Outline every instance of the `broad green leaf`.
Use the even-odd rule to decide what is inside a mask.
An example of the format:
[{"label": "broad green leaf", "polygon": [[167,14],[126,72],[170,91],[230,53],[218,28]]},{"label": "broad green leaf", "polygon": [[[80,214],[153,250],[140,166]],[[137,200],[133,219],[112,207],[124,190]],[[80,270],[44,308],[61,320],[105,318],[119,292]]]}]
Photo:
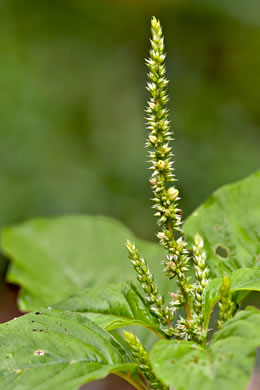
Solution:
[{"label": "broad green leaf", "polygon": [[215,333],[213,337],[213,342],[226,339],[230,337],[240,337],[250,341],[250,343],[256,347],[260,345],[260,311],[253,307],[247,307],[246,310],[240,311]]},{"label": "broad green leaf", "polygon": [[164,340],[157,342],[151,353],[151,361],[157,376],[166,384],[173,387],[177,390],[245,390],[248,384],[254,363],[255,357],[255,349],[260,343],[260,312],[252,307],[242,312],[238,313],[232,320],[228,321],[214,337],[208,349],[191,342],[172,340]]},{"label": "broad green leaf", "polygon": [[130,363],[126,354],[118,342],[108,333],[84,316],[80,314],[57,310],[44,310],[28,314],[4,324],[0,325],[0,389],[27,390],[35,389],[44,390],[54,389],[59,390],[76,390],[83,384],[92,380],[102,378],[112,372],[124,377],[132,374],[132,382],[138,382],[135,365]]},{"label": "broad green leaf", "polygon": [[[260,291],[260,267],[253,267],[251,268],[243,268],[239,270],[235,271],[230,275],[231,281],[231,291],[232,293],[240,291]],[[222,281],[222,277],[211,280],[205,290],[203,297],[203,313],[205,328],[207,328],[211,312],[215,304],[219,301],[220,297],[220,288]],[[240,303],[238,295],[237,303]]]},{"label": "broad green leaf", "polygon": [[23,286],[18,304],[23,311],[31,310],[61,301],[78,290],[95,286],[103,286],[109,283],[117,283],[131,279],[136,279],[136,275],[128,258],[125,243],[126,239],[134,240],[141,253],[149,262],[151,270],[158,278],[158,283],[165,292],[174,287],[172,282],[167,281],[162,271],[161,261],[165,255],[164,251],[158,244],[150,243],[136,239],[130,231],[120,223],[108,217],[94,216],[64,216],[66,217],[46,218],[36,219],[5,229],[2,238],[2,246],[5,253],[13,262],[7,277],[8,281]]},{"label": "broad green leaf", "polygon": [[139,325],[151,330],[160,335],[160,325],[156,317],[151,314],[146,302],[133,284],[129,282],[126,282],[119,285],[113,285],[105,287],[92,288],[82,291],[66,300],[55,305],[55,309],[67,310],[84,314],[89,318],[98,324],[106,330],[109,331],[122,327],[132,325]]},{"label": "broad green leaf", "polygon": [[259,171],[245,179],[233,184],[227,185],[218,190],[201,206],[188,218],[184,224],[184,230],[189,241],[191,241],[197,232],[204,238],[205,246],[208,257],[208,264],[210,268],[212,276],[219,276],[244,267],[250,267],[259,264],[260,257],[260,172]]},{"label": "broad green leaf", "polygon": [[167,340],[163,340],[156,343],[151,352],[151,361],[156,375],[166,384],[172,386],[177,390],[205,390],[217,389],[210,385],[210,370],[207,353],[202,347],[196,344],[185,341]]}]

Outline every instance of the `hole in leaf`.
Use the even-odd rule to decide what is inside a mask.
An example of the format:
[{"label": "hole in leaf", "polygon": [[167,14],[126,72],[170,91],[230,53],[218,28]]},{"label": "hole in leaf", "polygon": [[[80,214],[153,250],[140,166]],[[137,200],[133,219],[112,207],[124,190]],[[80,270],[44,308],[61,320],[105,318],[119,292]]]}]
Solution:
[{"label": "hole in leaf", "polygon": [[226,247],[222,245],[217,245],[216,249],[215,247],[215,252],[216,256],[217,256],[223,259],[228,259],[230,255],[229,249]]}]

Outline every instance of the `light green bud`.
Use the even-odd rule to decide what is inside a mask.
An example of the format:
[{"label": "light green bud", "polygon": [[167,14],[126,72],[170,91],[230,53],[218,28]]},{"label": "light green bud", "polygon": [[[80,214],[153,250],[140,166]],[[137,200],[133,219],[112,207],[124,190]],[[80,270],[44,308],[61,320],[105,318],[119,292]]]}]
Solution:
[{"label": "light green bud", "polygon": [[179,191],[174,187],[170,187],[167,192],[170,199],[170,200],[174,201],[178,196],[179,195]]},{"label": "light green bud", "polygon": [[162,171],[163,170],[165,169],[165,162],[163,160],[159,160],[157,163],[157,165],[158,169]]}]

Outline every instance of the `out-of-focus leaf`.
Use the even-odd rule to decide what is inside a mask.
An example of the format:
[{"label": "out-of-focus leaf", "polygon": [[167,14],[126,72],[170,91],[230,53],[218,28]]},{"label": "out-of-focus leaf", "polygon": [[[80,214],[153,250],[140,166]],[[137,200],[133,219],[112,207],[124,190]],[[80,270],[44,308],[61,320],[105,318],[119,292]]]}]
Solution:
[{"label": "out-of-focus leaf", "polygon": [[22,310],[31,310],[56,303],[81,289],[94,286],[101,286],[113,282],[120,282],[137,277],[127,256],[127,251],[124,246],[126,239],[134,240],[141,253],[149,262],[151,271],[155,274],[162,291],[169,291],[174,284],[166,280],[165,276],[162,271],[161,261],[165,255],[163,250],[159,245],[136,239],[131,231],[120,223],[108,217],[94,216],[68,216],[46,219],[36,219],[5,229],[2,238],[2,246],[4,251],[14,264],[9,270],[7,277],[8,281],[20,285],[22,289],[19,301],[19,305]]}]

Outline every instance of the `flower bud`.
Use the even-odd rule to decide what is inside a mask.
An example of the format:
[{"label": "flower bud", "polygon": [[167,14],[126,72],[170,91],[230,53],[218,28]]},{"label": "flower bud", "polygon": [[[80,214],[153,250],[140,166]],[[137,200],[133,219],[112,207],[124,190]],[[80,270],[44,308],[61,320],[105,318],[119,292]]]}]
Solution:
[{"label": "flower bud", "polygon": [[229,293],[231,283],[230,278],[228,275],[224,275],[222,278],[222,283],[220,289],[220,294],[223,296],[227,296]]},{"label": "flower bud", "polygon": [[148,137],[151,143],[154,144],[156,143],[157,139],[155,136],[150,135],[149,137]]},{"label": "flower bud", "polygon": [[157,182],[157,179],[154,177],[153,176],[150,180],[150,183],[153,185],[151,186],[156,186]]},{"label": "flower bud", "polygon": [[164,232],[158,232],[157,235],[157,237],[161,240],[166,238],[166,236]]},{"label": "flower bud", "polygon": [[174,187],[170,187],[167,192],[170,199],[170,200],[175,201],[179,194],[179,191]]},{"label": "flower bud", "polygon": [[176,264],[174,262],[170,261],[169,261],[167,265],[171,270],[175,272],[177,267],[176,268]]},{"label": "flower bud", "polygon": [[157,163],[157,165],[158,169],[162,171],[163,170],[165,169],[165,162],[163,160],[159,160]]}]

